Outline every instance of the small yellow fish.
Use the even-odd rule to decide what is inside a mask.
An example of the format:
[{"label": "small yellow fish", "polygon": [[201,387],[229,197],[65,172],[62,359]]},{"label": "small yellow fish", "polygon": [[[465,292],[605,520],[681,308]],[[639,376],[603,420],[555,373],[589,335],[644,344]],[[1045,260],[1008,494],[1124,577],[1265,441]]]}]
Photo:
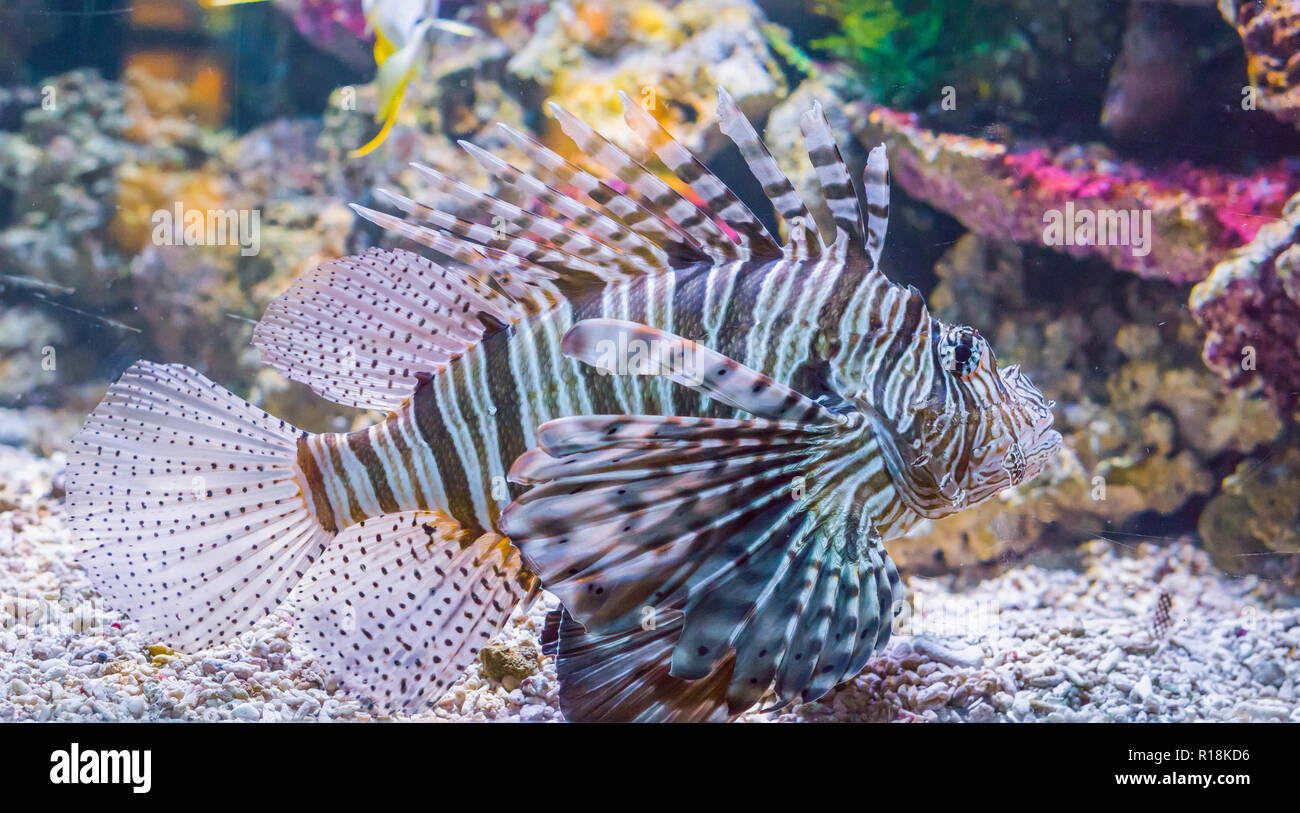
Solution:
[{"label": "small yellow fish", "polygon": [[400,0],[363,0],[363,8],[368,22],[375,34],[374,56],[378,70],[376,81],[378,85],[380,105],[374,120],[382,123],[381,130],[366,144],[349,152],[350,157],[360,157],[368,154],[384,142],[396,120],[406,88],[421,63],[428,44],[428,32],[434,28],[466,36],[473,36],[479,33],[477,29],[452,21],[437,18],[439,1],[433,0],[423,9],[419,3]]},{"label": "small yellow fish", "polygon": [[[423,3],[410,0],[362,0],[362,6],[368,25],[375,35],[374,56],[378,71],[376,76],[380,103],[374,121],[382,123],[381,129],[369,142],[349,152],[349,157],[361,157],[370,153],[384,142],[395,123],[406,88],[425,56],[430,31],[436,29],[464,36],[474,36],[481,33],[478,29],[454,21],[437,18],[440,0],[429,0]],[[266,0],[203,0],[203,4],[212,8],[246,4]]]}]

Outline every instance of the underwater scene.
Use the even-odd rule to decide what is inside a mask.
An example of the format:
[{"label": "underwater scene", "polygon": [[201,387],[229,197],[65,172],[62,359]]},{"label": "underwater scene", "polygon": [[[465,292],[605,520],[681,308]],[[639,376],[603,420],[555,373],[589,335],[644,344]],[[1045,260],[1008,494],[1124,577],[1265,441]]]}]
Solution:
[{"label": "underwater scene", "polygon": [[1300,5],[1292,0],[492,0],[0,0],[0,721],[1300,722]]}]

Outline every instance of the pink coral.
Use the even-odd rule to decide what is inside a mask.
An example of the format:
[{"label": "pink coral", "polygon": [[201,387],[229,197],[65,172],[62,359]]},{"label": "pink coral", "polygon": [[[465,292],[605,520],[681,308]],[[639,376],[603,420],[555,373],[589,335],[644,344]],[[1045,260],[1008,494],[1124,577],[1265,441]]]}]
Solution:
[{"label": "pink coral", "polygon": [[1127,245],[1084,244],[1057,247],[1076,256],[1098,254],[1114,267],[1183,284],[1204,279],[1227,252],[1252,240],[1262,225],[1278,217],[1286,200],[1300,188],[1300,164],[1282,160],[1246,176],[1183,164],[1156,170],[1114,159],[1104,148],[1094,146],[1036,147],[1014,152],[1003,144],[919,128],[916,116],[878,107],[871,113],[869,139],[881,137],[889,144],[893,176],[912,195],[948,212],[979,234],[1022,242],[1043,243],[1045,215],[1073,203],[1073,209],[1151,211],[1152,233],[1149,253],[1143,255]]},{"label": "pink coral", "polygon": [[368,38],[367,25],[360,0],[300,0],[292,15],[296,26],[302,34],[310,39],[318,39],[328,42],[335,36],[335,26],[359,38]]}]

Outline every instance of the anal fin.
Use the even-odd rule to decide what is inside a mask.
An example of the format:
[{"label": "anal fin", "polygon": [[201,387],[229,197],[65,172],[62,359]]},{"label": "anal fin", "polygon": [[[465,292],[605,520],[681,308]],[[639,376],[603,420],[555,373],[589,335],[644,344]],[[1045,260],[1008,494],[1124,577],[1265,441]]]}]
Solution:
[{"label": "anal fin", "polygon": [[455,523],[433,512],[406,512],[365,520],[344,530],[298,586],[294,596],[307,643],[327,669],[343,686],[386,711],[415,712],[436,702],[507,621],[516,606],[530,602],[537,589],[536,579],[521,566],[519,555],[502,536],[490,533],[471,540],[462,540]]}]

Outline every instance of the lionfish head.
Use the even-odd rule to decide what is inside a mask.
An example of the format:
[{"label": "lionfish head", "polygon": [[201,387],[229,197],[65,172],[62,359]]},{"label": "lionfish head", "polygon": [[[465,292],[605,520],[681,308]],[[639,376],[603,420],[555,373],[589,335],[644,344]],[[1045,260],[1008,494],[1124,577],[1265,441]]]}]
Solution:
[{"label": "lionfish head", "polygon": [[954,513],[1038,476],[1061,447],[1062,437],[1053,427],[1053,406],[1016,365],[1000,369],[991,347],[976,329],[961,325],[948,325],[935,320],[929,335],[934,373],[931,389],[914,402],[904,420],[891,422],[886,452],[892,475],[904,498],[921,515],[934,519]]}]

